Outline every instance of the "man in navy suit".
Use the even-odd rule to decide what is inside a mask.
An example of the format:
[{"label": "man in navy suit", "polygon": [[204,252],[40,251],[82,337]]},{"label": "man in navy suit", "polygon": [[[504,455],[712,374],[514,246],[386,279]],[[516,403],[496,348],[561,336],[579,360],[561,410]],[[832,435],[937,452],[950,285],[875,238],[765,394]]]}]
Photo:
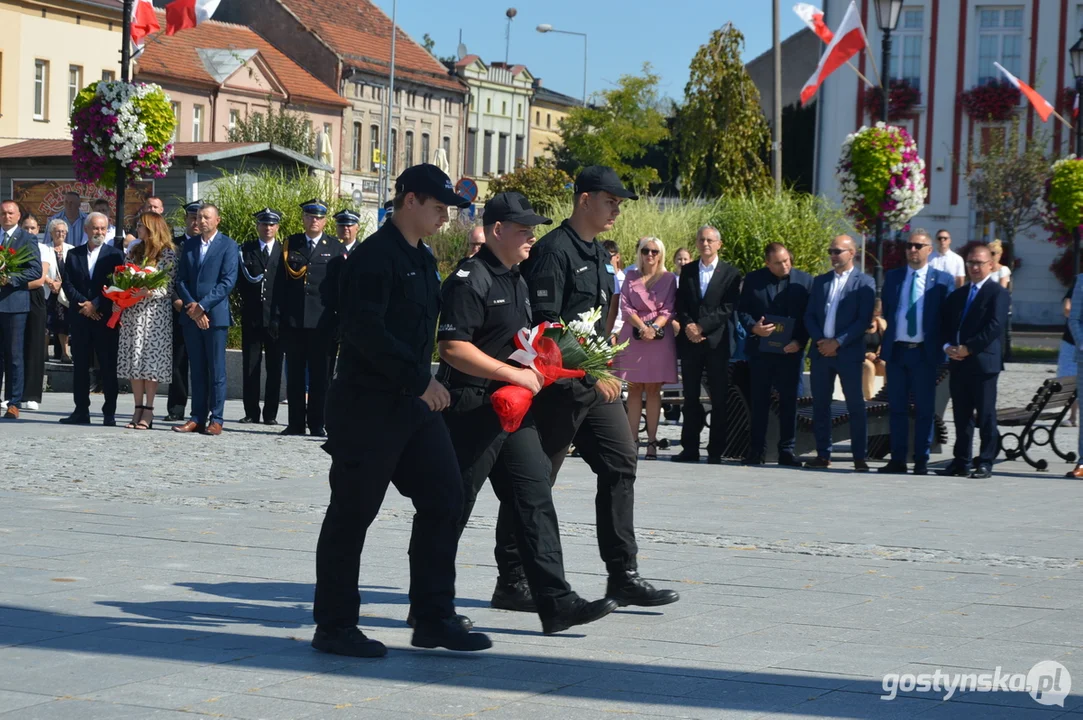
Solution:
[{"label": "man in navy suit", "polygon": [[[1010,294],[998,282],[988,279],[992,269],[992,255],[987,247],[980,245],[971,250],[966,259],[966,270],[969,283],[953,291],[945,303],[942,320],[943,345],[950,362],[951,371],[949,383],[956,434],[953,461],[944,469],[937,472],[941,475],[966,477],[989,478],[998,447],[996,416],[997,381],[1002,368],[1002,332],[1008,320]],[[980,431],[980,450],[971,467],[972,442],[975,423],[975,410]]]},{"label": "man in navy suit", "polygon": [[863,336],[871,321],[875,300],[875,285],[873,279],[854,267],[856,247],[851,236],[841,235],[832,240],[829,250],[832,271],[816,277],[813,283],[804,322],[814,346],[810,350],[814,429],[818,457],[806,463],[804,467],[822,469],[830,466],[832,418],[831,409],[836,375],[840,379],[852,427],[851,442],[855,472],[866,472],[867,424],[865,404],[862,388],[862,362],[864,358]]},{"label": "man in navy suit", "polygon": [[7,408],[3,418],[17,419],[24,392],[24,348],[26,324],[30,308],[30,295],[27,284],[41,277],[42,271],[39,248],[35,238],[18,227],[21,212],[17,204],[9,199],[0,203],[0,248],[5,252],[16,251],[28,245],[32,252],[30,260],[24,270],[0,280],[0,376],[7,375]]},{"label": "man in navy suit", "polygon": [[176,432],[198,432],[209,435],[219,435],[222,430],[227,385],[225,359],[228,328],[231,324],[229,296],[237,281],[239,256],[238,247],[234,241],[217,230],[220,220],[219,209],[212,204],[204,204],[199,212],[201,236],[187,240],[179,265],[176,280],[176,290],[184,305],[184,314],[181,318],[185,342],[188,349],[191,374],[192,416],[185,424],[173,427]]},{"label": "man in navy suit", "polygon": [[914,475],[926,475],[934,419],[937,370],[946,360],[941,344],[940,319],[944,301],[954,289],[955,281],[950,274],[931,267],[927,262],[932,251],[932,237],[924,230],[919,229],[912,232],[906,245],[907,266],[894,269],[886,274],[881,296],[887,327],[882,339],[881,357],[886,361],[887,386],[890,410],[891,460],[879,469],[879,473],[902,474],[907,473],[906,456],[909,443],[909,403],[913,396],[915,411],[913,447]]},{"label": "man in navy suit", "polygon": [[73,396],[75,408],[72,414],[59,420],[63,424],[90,425],[90,370],[92,355],[97,357],[104,398],[102,409],[104,426],[115,426],[115,412],[118,393],[117,362],[119,332],[117,328],[106,327],[112,312],[112,302],[101,293],[114,269],[125,262],[124,254],[110,242],[108,217],[95,211],[87,216],[85,230],[86,244],[78,246],[68,252],[63,273],[63,287],[70,304],[68,315],[69,319],[73,368]]},{"label": "man in navy suit", "polygon": [[[792,260],[788,249],[780,243],[769,243],[765,249],[765,267],[750,273],[745,278],[740,298],[738,317],[748,334],[745,346],[750,372],[751,442],[745,465],[764,464],[771,386],[775,386],[779,396],[779,428],[778,465],[799,467],[801,463],[794,456],[798,383],[802,370],[802,351],[809,340],[804,320],[813,279],[808,273],[792,268]],[[768,345],[768,340],[778,327],[767,320],[767,316],[790,318],[792,328],[789,342],[780,348]]]}]

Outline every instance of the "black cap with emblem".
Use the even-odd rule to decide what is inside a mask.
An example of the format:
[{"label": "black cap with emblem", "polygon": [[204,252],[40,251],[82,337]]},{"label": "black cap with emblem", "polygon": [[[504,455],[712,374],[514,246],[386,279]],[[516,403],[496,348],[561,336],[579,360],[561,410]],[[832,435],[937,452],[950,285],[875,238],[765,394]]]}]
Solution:
[{"label": "black cap with emblem", "polygon": [[321,218],[325,217],[328,211],[327,205],[320,200],[314,198],[300,205],[301,209],[306,214],[317,218]]},{"label": "black cap with emblem", "polygon": [[185,204],[184,208],[187,215],[188,214],[198,214],[203,206],[203,200],[196,200]]},{"label": "black cap with emblem", "polygon": [[281,213],[271,208],[267,207],[253,214],[253,216],[259,224],[276,225],[280,224],[281,220]]},{"label": "black cap with emblem", "polygon": [[424,163],[407,168],[395,181],[395,190],[396,194],[414,193],[427,195],[444,204],[462,209],[471,206],[469,200],[455,192],[454,187],[449,177],[435,165]]},{"label": "black cap with emblem", "polygon": [[616,171],[608,166],[595,165],[584,168],[575,179],[574,188],[574,193],[594,192],[601,191],[608,192],[620,198],[637,200],[639,196],[624,187]]},{"label": "black cap with emblem", "polygon": [[337,225],[344,226],[358,225],[360,220],[360,216],[352,210],[344,209],[333,215]]},{"label": "black cap with emblem", "polygon": [[492,197],[485,204],[483,211],[483,225],[491,225],[497,222],[512,222],[528,226],[549,225],[554,221],[546,217],[537,214],[525,196],[517,192],[503,192]]}]

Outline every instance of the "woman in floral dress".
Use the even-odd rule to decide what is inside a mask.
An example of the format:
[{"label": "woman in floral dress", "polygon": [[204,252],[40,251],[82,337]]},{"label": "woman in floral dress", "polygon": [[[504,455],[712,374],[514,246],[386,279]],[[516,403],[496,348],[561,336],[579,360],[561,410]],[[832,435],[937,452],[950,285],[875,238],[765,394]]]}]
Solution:
[{"label": "woman in floral dress", "polygon": [[122,311],[118,358],[118,377],[128,378],[131,382],[135,403],[135,412],[127,428],[145,430],[153,427],[154,402],[159,382],[172,382],[172,344],[173,338],[172,299],[176,269],[176,257],[172,238],[168,224],[160,214],[150,212],[140,215],[136,222],[137,234],[140,241],[132,250],[129,262],[145,267],[150,266],[167,271],[169,279],[164,287],[149,291],[142,301]]}]

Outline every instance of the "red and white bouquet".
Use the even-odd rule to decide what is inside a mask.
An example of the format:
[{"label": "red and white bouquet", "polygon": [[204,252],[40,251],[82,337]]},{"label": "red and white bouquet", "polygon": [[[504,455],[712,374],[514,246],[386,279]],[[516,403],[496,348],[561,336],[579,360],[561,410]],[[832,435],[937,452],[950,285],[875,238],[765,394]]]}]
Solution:
[{"label": "red and white bouquet", "polygon": [[169,278],[167,271],[150,266],[142,266],[132,263],[116,266],[108,281],[110,286],[103,288],[103,296],[111,300],[116,308],[107,324],[108,328],[115,328],[123,310],[134,306],[144,299],[150,291],[163,288],[167,285]]}]

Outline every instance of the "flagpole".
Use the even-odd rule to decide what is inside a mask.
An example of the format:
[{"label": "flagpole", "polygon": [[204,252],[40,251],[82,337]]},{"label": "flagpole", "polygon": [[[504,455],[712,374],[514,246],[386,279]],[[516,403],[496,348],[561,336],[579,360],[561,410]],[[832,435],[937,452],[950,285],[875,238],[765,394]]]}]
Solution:
[{"label": "flagpole", "polygon": [[[126,171],[121,159],[115,159],[116,167],[116,201],[114,246],[123,253],[124,250],[124,216],[125,194],[127,182]],[[130,83],[130,59],[131,19],[134,0],[123,0],[123,13],[121,63],[121,82]]]}]

